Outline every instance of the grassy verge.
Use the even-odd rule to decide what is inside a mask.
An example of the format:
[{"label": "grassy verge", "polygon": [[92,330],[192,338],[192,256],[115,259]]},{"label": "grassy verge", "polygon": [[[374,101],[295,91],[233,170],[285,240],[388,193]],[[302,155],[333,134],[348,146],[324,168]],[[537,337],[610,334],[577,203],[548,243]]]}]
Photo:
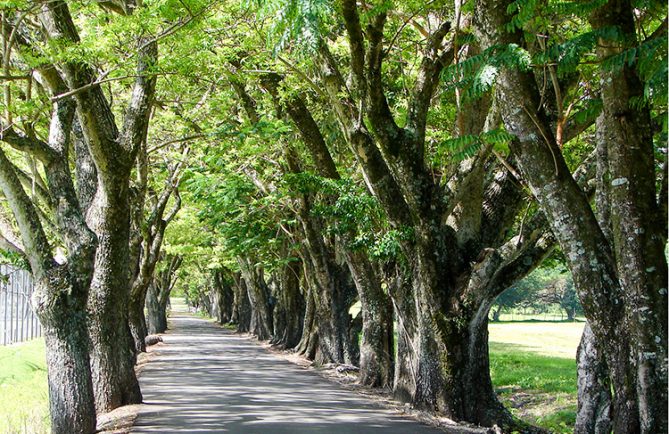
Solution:
[{"label": "grassy verge", "polygon": [[575,353],[584,324],[574,323],[498,323],[490,325],[490,365],[493,382],[500,397],[513,414],[529,422],[558,433],[573,433],[577,400]]},{"label": "grassy verge", "polygon": [[28,342],[6,346],[0,346],[0,433],[27,433],[34,434],[45,433],[49,431],[49,419],[46,363],[44,343],[43,339],[36,339]]}]

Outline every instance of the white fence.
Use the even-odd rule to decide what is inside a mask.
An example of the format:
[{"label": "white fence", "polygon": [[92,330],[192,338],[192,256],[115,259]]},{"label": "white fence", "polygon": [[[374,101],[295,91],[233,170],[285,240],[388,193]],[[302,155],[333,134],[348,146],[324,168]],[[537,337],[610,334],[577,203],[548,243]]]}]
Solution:
[{"label": "white fence", "polygon": [[42,335],[42,329],[37,317],[33,312],[30,300],[33,288],[32,278],[28,271],[7,265],[0,265],[0,344],[5,345],[25,341]]}]

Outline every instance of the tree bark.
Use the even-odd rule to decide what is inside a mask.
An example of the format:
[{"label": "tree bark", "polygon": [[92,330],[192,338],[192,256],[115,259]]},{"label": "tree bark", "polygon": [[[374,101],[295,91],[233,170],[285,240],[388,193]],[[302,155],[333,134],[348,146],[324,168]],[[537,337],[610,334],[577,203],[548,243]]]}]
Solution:
[{"label": "tree bark", "polygon": [[94,343],[91,354],[91,365],[96,393],[96,406],[100,412],[107,412],[124,405],[139,403],[142,398],[134,369],[135,359],[134,345],[128,324],[128,310],[118,306],[128,306],[130,287],[130,278],[128,270],[129,258],[129,222],[128,177],[121,177],[110,191],[99,190],[89,215],[89,224],[98,236],[99,247],[96,253],[95,268],[88,305],[89,315],[89,333]]},{"label": "tree bark", "polygon": [[259,340],[267,340],[272,338],[273,334],[273,330],[272,309],[269,301],[270,293],[266,282],[265,282],[263,270],[257,267],[251,259],[247,258],[238,258],[238,263],[240,267],[241,273],[246,285],[251,311],[251,317],[250,332],[256,336]]},{"label": "tree bark", "polygon": [[362,337],[360,345],[360,383],[366,385],[374,387],[386,387],[392,384],[394,353],[394,339],[392,317],[392,306],[389,296],[383,291],[377,272],[373,269],[366,252],[358,251],[353,252],[347,249],[345,253],[351,274],[356,287],[361,306],[362,324]]},{"label": "tree bark", "polygon": [[149,288],[147,293],[146,302],[147,314],[146,318],[147,322],[147,330],[148,334],[156,334],[163,333],[168,329],[166,308],[168,297],[160,297],[159,287],[152,283]]},{"label": "tree bark", "polygon": [[303,260],[303,266],[305,270],[303,275],[304,285],[307,288],[305,296],[305,312],[301,338],[295,349],[296,354],[301,355],[310,360],[315,360],[320,357],[318,355],[319,350],[318,339],[318,324],[316,320],[316,309],[311,280],[308,274],[309,265]]},{"label": "tree bark", "polygon": [[[636,389],[641,432],[646,433],[667,432],[668,427],[667,329],[667,263],[665,254],[666,219],[662,221],[662,214],[656,200],[656,181],[653,136],[649,105],[634,102],[644,98],[644,87],[635,67],[625,64],[622,68],[611,70],[600,68],[603,109],[596,126],[606,132],[606,149],[610,183],[609,190],[610,219],[614,254],[622,291],[625,295],[631,334],[636,361]],[[589,20],[594,30],[614,27],[621,31],[621,40],[607,40],[602,38],[598,41],[597,52],[601,60],[619,54],[624,50],[637,47],[634,10],[630,0],[610,0],[592,13]]]},{"label": "tree bark", "polygon": [[305,313],[305,300],[300,288],[301,264],[299,260],[289,262],[280,268],[277,283],[276,297],[278,301],[274,310],[274,337],[272,343],[282,348],[287,349],[296,347],[300,341]]},{"label": "tree bark", "polygon": [[137,353],[146,351],[145,339],[148,333],[146,318],[144,313],[144,309],[146,302],[146,296],[147,292],[143,292],[143,297],[131,297],[129,301],[128,314],[128,322],[133,341],[132,349]]},{"label": "tree bark", "polygon": [[611,432],[611,387],[609,379],[609,373],[604,358],[598,351],[595,344],[595,338],[588,323],[586,323],[576,356],[578,375],[578,405],[577,416],[574,430],[574,434],[607,434]]},{"label": "tree bark", "polygon": [[216,269],[211,272],[209,297],[212,311],[211,316],[220,324],[225,324],[230,322],[232,316],[233,302],[233,294],[232,289],[226,279],[224,269]]},{"label": "tree bark", "polygon": [[306,241],[307,259],[305,275],[309,278],[313,297],[315,317],[318,325],[318,341],[319,349],[317,363],[359,364],[356,355],[358,355],[357,340],[350,339],[349,332],[351,318],[348,312],[357,295],[348,268],[344,267],[337,263],[332,246],[328,245],[321,235],[323,232],[315,218],[309,212],[309,199],[304,196],[299,212],[304,235]]},{"label": "tree bark", "polygon": [[242,278],[241,273],[234,273],[233,277],[235,281],[234,288],[234,305],[232,323],[237,325],[237,333],[246,333],[250,331],[251,327],[251,305],[249,300],[247,287],[246,285],[246,281]]}]

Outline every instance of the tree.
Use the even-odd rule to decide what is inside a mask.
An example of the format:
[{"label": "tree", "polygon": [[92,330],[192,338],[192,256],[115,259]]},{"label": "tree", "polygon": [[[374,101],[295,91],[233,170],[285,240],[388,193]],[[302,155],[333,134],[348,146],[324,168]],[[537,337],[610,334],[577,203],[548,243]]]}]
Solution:
[{"label": "tree", "polygon": [[[13,244],[28,260],[35,284],[33,298],[34,308],[43,327],[46,342],[51,425],[54,432],[94,433],[96,423],[93,388],[91,375],[86,317],[86,302],[92,277],[97,239],[84,220],[82,205],[78,199],[68,163],[69,139],[74,119],[75,102],[65,97],[53,106],[48,142],[22,134],[3,122],[2,142],[36,156],[44,166],[48,182],[44,194],[55,215],[57,232],[67,248],[67,263],[61,264],[56,263],[52,245],[48,240],[38,212],[39,206],[27,194],[19,178],[20,169],[10,161],[4,151],[0,151],[0,187],[8,202],[21,234],[22,245]],[[41,71],[52,95],[58,95],[66,86],[47,66]],[[12,237],[5,231],[4,238]],[[3,29],[8,24],[3,21]]]},{"label": "tree", "polygon": [[165,257],[163,267],[153,279],[152,283],[149,286],[146,299],[147,317],[147,333],[152,334],[164,333],[167,328],[167,307],[170,295],[176,284],[178,279],[178,270],[183,261],[181,257],[176,255]]},{"label": "tree", "polygon": [[[24,134],[10,128],[3,135],[3,141],[33,154],[42,164],[47,174],[47,184],[42,181],[37,169],[32,170],[34,179],[50,203],[68,252],[66,265],[58,266],[51,257],[51,250],[35,208],[31,208],[12,164],[6,159],[6,187],[11,190],[15,218],[20,221],[25,245],[30,253],[39,245],[41,259],[34,258],[32,269],[38,285],[36,310],[43,312],[45,326],[56,338],[47,338],[50,349],[51,397],[53,429],[60,432],[92,432],[95,426],[95,414],[89,402],[92,373],[96,407],[101,412],[141,398],[133,367],[133,357],[127,350],[127,319],[118,309],[104,311],[103,307],[123,303],[128,290],[120,260],[127,256],[127,227],[124,180],[129,174],[136,145],[146,132],[147,114],[156,79],[147,73],[156,56],[156,42],[141,41],[133,96],[129,102],[124,126],[119,132],[108,103],[95,79],[90,65],[65,53],[81,43],[67,6],[63,1],[39,4],[39,20],[36,26],[28,27],[24,18],[31,10],[8,14],[14,21],[3,21],[3,28],[12,33],[2,35],[12,40],[6,47],[16,46],[23,66],[37,63],[40,72],[36,77],[54,102],[48,142],[38,139],[41,131],[24,122]],[[76,188],[69,166],[69,153],[74,141]],[[12,126],[11,99],[6,95],[6,121]],[[29,96],[32,80],[30,76],[26,87]],[[88,346],[89,333],[95,345]],[[51,42],[52,50],[43,48]],[[13,58],[7,50],[5,59]],[[57,366],[71,367],[64,371]]]},{"label": "tree", "polygon": [[[598,348],[606,358],[614,391],[613,428],[615,432],[658,432],[666,430],[667,419],[666,370],[658,361],[666,359],[667,318],[666,313],[666,259],[662,252],[666,231],[663,207],[657,200],[649,104],[637,101],[644,96],[644,88],[633,61],[613,70],[602,63],[599,73],[604,78],[600,89],[604,108],[597,120],[598,137],[607,142],[599,160],[599,191],[606,200],[602,209],[612,217],[599,223],[586,197],[580,192],[563,157],[560,137],[550,126],[533,74],[520,64],[501,69],[497,78],[496,93],[501,104],[505,126],[516,138],[512,147],[524,176],[547,217],[565,255]],[[612,1],[597,6],[590,15],[592,44],[598,47],[597,61],[602,62],[638,45],[631,4],[623,1]],[[505,32],[504,27],[514,19],[507,11],[509,2],[481,1],[477,3],[476,26],[484,47],[502,46],[519,47],[523,44],[522,19],[515,19],[513,31]],[[610,318],[630,318],[623,322],[613,322]]]},{"label": "tree", "polygon": [[[156,265],[159,260],[165,232],[168,225],[175,217],[181,206],[181,199],[178,189],[185,158],[189,152],[189,148],[185,148],[177,162],[168,168],[168,174],[163,189],[158,193],[150,190],[148,200],[149,210],[148,217],[144,218],[144,210],[147,192],[149,158],[145,144],[139,152],[140,156],[137,161],[138,184],[136,189],[132,222],[135,233],[131,240],[130,248],[132,260],[129,264],[135,268],[132,279],[129,301],[129,323],[134,342],[134,348],[138,353],[146,350],[144,339],[147,335],[146,321],[144,315],[144,309],[147,293],[151,284]],[[167,212],[167,206],[171,196],[175,199],[171,209]]]},{"label": "tree", "polygon": [[[59,65],[69,90],[77,90],[74,96],[82,131],[97,169],[98,188],[88,213],[88,224],[98,237],[95,265],[88,302],[89,332],[93,344],[91,354],[91,367],[94,383],[97,409],[102,412],[111,410],[122,405],[141,402],[141,394],[134,370],[134,355],[131,348],[126,310],[117,307],[127,305],[130,284],[127,264],[129,263],[129,178],[138,148],[145,139],[149,113],[155,87],[156,76],[145,76],[157,58],[157,43],[141,36],[138,41],[139,51],[138,76],[122,129],[118,129],[107,101],[99,85],[89,86],[95,80],[93,72],[88,65],[70,60]],[[48,37],[65,45],[78,43],[79,37],[66,4],[62,2],[48,2],[44,7],[42,18]]]}]

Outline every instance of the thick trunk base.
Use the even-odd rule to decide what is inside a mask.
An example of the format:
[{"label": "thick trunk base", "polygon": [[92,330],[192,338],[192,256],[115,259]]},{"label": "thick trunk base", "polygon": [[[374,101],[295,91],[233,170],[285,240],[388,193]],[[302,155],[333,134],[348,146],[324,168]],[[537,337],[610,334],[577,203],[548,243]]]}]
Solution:
[{"label": "thick trunk base", "polygon": [[578,383],[578,406],[577,417],[574,430],[574,434],[607,434],[611,432],[611,388],[605,361],[597,351],[595,344],[595,338],[589,325],[586,323],[577,353]]},{"label": "thick trunk base", "polygon": [[91,376],[89,353],[89,341],[83,311],[62,313],[50,312],[41,315],[41,321],[43,325],[46,345],[51,429],[53,433],[89,434],[95,432],[96,424],[96,414],[93,387]]},{"label": "thick trunk base", "polygon": [[[485,302],[475,311],[467,315],[450,312],[441,317],[434,317],[430,307],[424,303],[414,303],[412,292],[406,287],[395,293],[395,303],[402,311],[398,312],[398,340],[395,373],[394,393],[397,398],[416,407],[440,413],[456,421],[463,421],[489,427],[496,425],[506,432],[543,432],[514,419],[510,413],[497,399],[490,376],[488,342],[488,316],[491,302]],[[451,323],[442,322],[444,317],[451,318]],[[463,324],[459,328],[448,324]]]},{"label": "thick trunk base", "polygon": [[142,396],[134,368],[136,358],[133,348],[133,343],[128,324],[124,309],[119,309],[115,311],[99,311],[89,316],[89,331],[93,344],[91,354],[91,371],[95,393],[96,410],[100,413],[105,413],[121,406],[132,404],[138,404],[142,402]]}]

